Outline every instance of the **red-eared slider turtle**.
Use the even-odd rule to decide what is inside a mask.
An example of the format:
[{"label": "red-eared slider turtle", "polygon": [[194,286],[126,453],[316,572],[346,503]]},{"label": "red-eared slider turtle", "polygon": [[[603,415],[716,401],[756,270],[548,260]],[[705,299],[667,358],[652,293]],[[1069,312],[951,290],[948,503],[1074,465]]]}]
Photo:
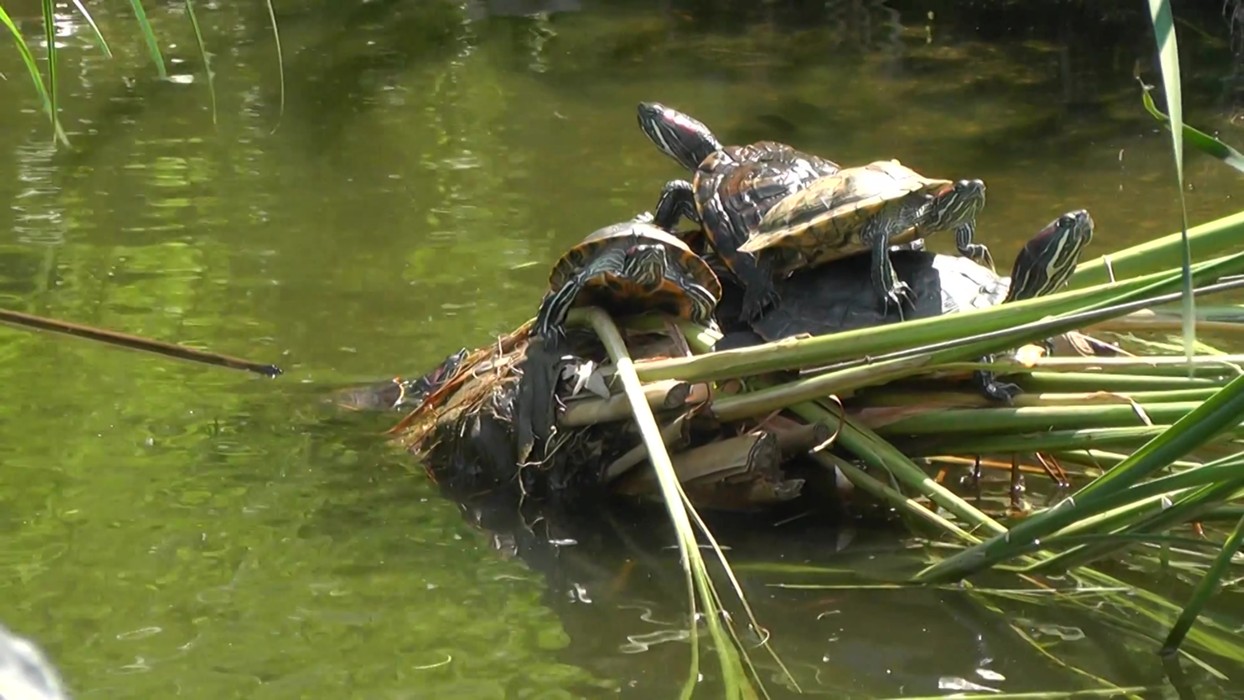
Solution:
[{"label": "red-eared slider turtle", "polygon": [[554,400],[560,366],[566,314],[573,306],[594,305],[618,315],[657,310],[710,326],[723,289],[712,268],[683,241],[653,224],[651,215],[643,214],[631,221],[614,224],[595,231],[565,253],[554,266],[549,281],[549,289],[542,301],[519,369],[521,373],[515,418],[518,462],[525,462],[535,444],[549,439],[555,421]]},{"label": "red-eared slider turtle", "polygon": [[[880,310],[863,291],[870,283],[870,271],[853,260],[842,259],[814,269],[802,270],[776,283],[782,301],[759,319],[740,329],[722,324],[728,335],[717,345],[720,350],[804,334],[821,335],[975,309],[1032,298],[1059,290],[1073,273],[1082,252],[1092,238],[1093,222],[1087,210],[1076,210],[1058,217],[1034,235],[1017,255],[1010,279],[1002,278],[989,269],[965,257],[909,250],[891,251],[896,277],[911,288],[911,311],[903,316],[893,309]],[[1010,400],[1018,390],[1014,385],[1002,383],[983,373],[977,376],[986,394],[998,400]],[[739,301],[737,292],[725,295],[718,310],[725,318]]]},{"label": "red-eared slider turtle", "polygon": [[840,167],[833,162],[774,141],[764,141],[742,146],[723,146],[704,124],[685,114],[661,104],[644,102],[638,106],[639,127],[659,149],[693,174],[693,181],[673,180],[664,187],[654,222],[661,228],[672,230],[682,215],[701,225],[716,255],[741,282],[746,294],[742,310],[744,320],[757,317],[774,301],[771,278],[760,271],[752,257],[739,254],[738,250],[770,207],[819,178],[837,173]]},{"label": "red-eared slider turtle", "polygon": [[891,245],[907,243],[945,229],[955,229],[958,250],[966,257],[994,268],[987,247],[972,242],[976,216],[985,204],[985,186],[981,180],[950,180],[927,178],[891,159],[846,169],[817,180],[772,206],[740,251],[755,256],[759,268],[780,279],[796,270],[867,252],[871,252],[871,285],[885,307],[910,301],[911,289],[895,275],[888,254]]},{"label": "red-eared slider turtle", "polygon": [[549,281],[549,289],[540,306],[533,330],[536,335],[545,338],[559,338],[567,312],[574,306],[596,305],[620,315],[656,310],[706,325],[712,322],[714,310],[721,294],[721,287],[717,277],[707,263],[678,238],[652,224],[650,216],[642,215],[634,220],[611,225],[593,232],[563,255],[554,266]]}]

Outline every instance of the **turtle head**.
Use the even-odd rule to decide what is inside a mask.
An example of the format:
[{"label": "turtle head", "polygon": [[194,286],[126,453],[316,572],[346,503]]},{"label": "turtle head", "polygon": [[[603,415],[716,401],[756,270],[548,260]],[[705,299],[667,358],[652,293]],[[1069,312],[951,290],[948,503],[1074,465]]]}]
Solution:
[{"label": "turtle head", "polygon": [[1045,226],[1026,243],[1017,256],[1006,301],[1029,299],[1054,292],[1061,288],[1075,271],[1081,254],[1093,237],[1093,221],[1088,212],[1082,209],[1065,213]]},{"label": "turtle head", "polygon": [[704,124],[686,114],[656,102],[640,102],[637,113],[639,126],[646,136],[664,153],[676,161],[686,169],[694,171],[708,155],[722,148],[721,144]]},{"label": "turtle head", "polygon": [[980,179],[958,180],[936,196],[931,212],[930,230],[943,230],[972,223],[985,204],[985,184]]},{"label": "turtle head", "polygon": [[642,289],[648,291],[656,291],[664,280],[666,269],[665,248],[661,244],[645,243],[635,245],[628,250],[623,275],[633,283]]}]

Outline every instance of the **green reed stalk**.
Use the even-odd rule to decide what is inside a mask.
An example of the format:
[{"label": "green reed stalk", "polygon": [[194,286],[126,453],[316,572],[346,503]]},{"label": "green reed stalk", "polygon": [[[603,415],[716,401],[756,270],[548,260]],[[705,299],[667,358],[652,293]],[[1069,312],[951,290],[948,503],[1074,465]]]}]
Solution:
[{"label": "green reed stalk", "polygon": [[980,528],[995,534],[1005,533],[1005,528],[994,520],[931,478],[904,454],[866,427],[847,417],[842,417],[815,403],[807,402],[790,407],[792,411],[805,420],[812,422],[824,422],[832,426],[838,424],[836,443],[855,455],[866,464],[887,471],[900,482],[924,495],[974,528]]},{"label": "green reed stalk", "polygon": [[[1187,487],[1162,491],[1177,479],[1144,489],[1130,489],[1122,493],[1119,498],[1139,499],[1133,503],[1146,502],[1155,492],[1159,502],[1157,508],[1119,506],[1117,523],[1107,519],[1097,523],[1097,532],[1115,532],[1108,529],[1109,524],[1117,524],[1117,533],[1128,534],[1146,534],[1161,533],[1198,518],[1204,513],[1241,495],[1244,482],[1237,475],[1243,465],[1237,460],[1224,469],[1202,468],[1211,470],[1210,477],[1196,472],[1185,479]],[[1035,572],[1063,572],[1107,556],[1116,556],[1124,550],[1116,543],[1107,542],[1080,546],[1065,551],[1031,568]],[[1072,532],[1072,528],[1066,528],[1050,538],[1052,542],[1059,543]]]},{"label": "green reed stalk", "polygon": [[[821,365],[850,358],[871,357],[899,351],[913,352],[931,350],[939,342],[947,349],[969,347],[974,352],[938,359],[945,361],[1006,349],[1006,347],[1061,332],[1168,300],[1162,296],[1178,286],[1178,274],[1161,273],[1123,282],[1113,283],[977,310],[803,339],[788,339],[751,347],[686,358],[644,362],[636,365],[641,380],[676,379],[692,381],[738,377],[767,372]],[[1226,275],[1244,273],[1244,254],[1235,254],[1195,266],[1194,279],[1201,284]],[[1238,281],[1204,289],[1205,293],[1224,291],[1243,284]]]},{"label": "green reed stalk", "polygon": [[[1171,258],[1178,255],[1183,245],[1183,231],[1178,232],[1080,263],[1070,281],[1071,288],[1080,288],[1109,282],[1112,270],[1116,279],[1125,279],[1137,275],[1168,268]],[[1235,214],[1193,227],[1187,231],[1188,239],[1200,251],[1205,252],[1232,248],[1244,237],[1244,210]]]},{"label": "green reed stalk", "polygon": [[[697,599],[704,606],[705,617],[721,667],[727,698],[755,697],[746,672],[739,657],[739,641],[731,628],[729,634],[723,629],[719,598],[699,549],[695,531],[688,513],[694,509],[679,482],[661,436],[661,430],[648,404],[624,340],[610,317],[598,308],[586,309],[586,315],[615,365],[617,375],[629,400],[635,420],[648,451],[648,460],[658,480],[666,506],[677,535],[680,559],[686,575],[691,608],[690,629],[693,658],[689,676],[680,697],[691,698],[699,677],[696,613]],[[723,566],[728,567],[724,553],[718,546],[714,549]],[[740,598],[744,597],[742,591],[738,590]]]},{"label": "green reed stalk", "polygon": [[[917,580],[927,582],[955,580],[1007,559],[1068,525],[1106,501],[1218,435],[1229,426],[1236,425],[1244,408],[1244,376],[1236,379],[1163,432],[1145,444],[1124,462],[1050,509],[1042,511],[1015,525],[1005,538],[997,537],[926,569],[915,576]],[[1080,444],[1073,447],[1082,448],[1088,445]]]},{"label": "green reed stalk", "polygon": [[909,436],[959,434],[983,435],[1005,433],[1144,426],[1140,411],[1153,423],[1166,424],[1173,423],[1200,405],[1199,401],[1192,402],[1070,405],[955,409],[942,408],[923,413],[906,412],[887,422],[883,415],[874,429],[881,435],[904,435]]},{"label": "green reed stalk", "polygon": [[[1057,452],[1053,455],[1058,459],[1107,470],[1126,460],[1131,455],[1122,453],[1113,452],[1097,449],[1081,449]],[[1176,460],[1170,463],[1173,468],[1186,469],[1203,466],[1202,462],[1183,460]]]},{"label": "green reed stalk", "polygon": [[[1038,369],[1024,376],[1018,377],[1017,381],[1029,392],[1038,393],[1062,394],[1076,392],[1112,392],[1130,395],[1175,392],[1212,392],[1225,385],[1226,381],[1207,377],[1192,378],[1172,376],[1162,376],[1156,372],[1150,375],[1140,374],[1126,374],[1127,369],[1117,372],[1042,371]],[[1039,361],[1035,367],[1056,368]],[[1003,371],[1003,366],[995,366],[995,371]],[[1011,371],[1024,371],[1013,366]]]}]

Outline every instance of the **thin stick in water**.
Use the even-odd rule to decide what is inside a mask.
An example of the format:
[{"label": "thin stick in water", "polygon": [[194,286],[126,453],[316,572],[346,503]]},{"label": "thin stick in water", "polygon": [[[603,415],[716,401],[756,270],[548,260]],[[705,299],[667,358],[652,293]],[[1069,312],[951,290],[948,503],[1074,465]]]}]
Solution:
[{"label": "thin stick in water", "polygon": [[271,378],[281,375],[283,371],[275,365],[257,363],[225,355],[192,349],[188,347],[108,330],[46,318],[15,311],[0,309],[0,322],[64,334],[190,361],[253,372]]}]

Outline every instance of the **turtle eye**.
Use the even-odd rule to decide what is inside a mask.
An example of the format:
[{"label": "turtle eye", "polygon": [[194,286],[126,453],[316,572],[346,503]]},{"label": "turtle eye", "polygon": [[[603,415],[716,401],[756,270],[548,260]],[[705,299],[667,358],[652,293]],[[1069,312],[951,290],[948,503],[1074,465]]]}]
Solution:
[{"label": "turtle eye", "polygon": [[1058,226],[1061,228],[1069,228],[1073,226],[1075,222],[1074,217],[1066,214],[1060,216],[1058,222]]}]

